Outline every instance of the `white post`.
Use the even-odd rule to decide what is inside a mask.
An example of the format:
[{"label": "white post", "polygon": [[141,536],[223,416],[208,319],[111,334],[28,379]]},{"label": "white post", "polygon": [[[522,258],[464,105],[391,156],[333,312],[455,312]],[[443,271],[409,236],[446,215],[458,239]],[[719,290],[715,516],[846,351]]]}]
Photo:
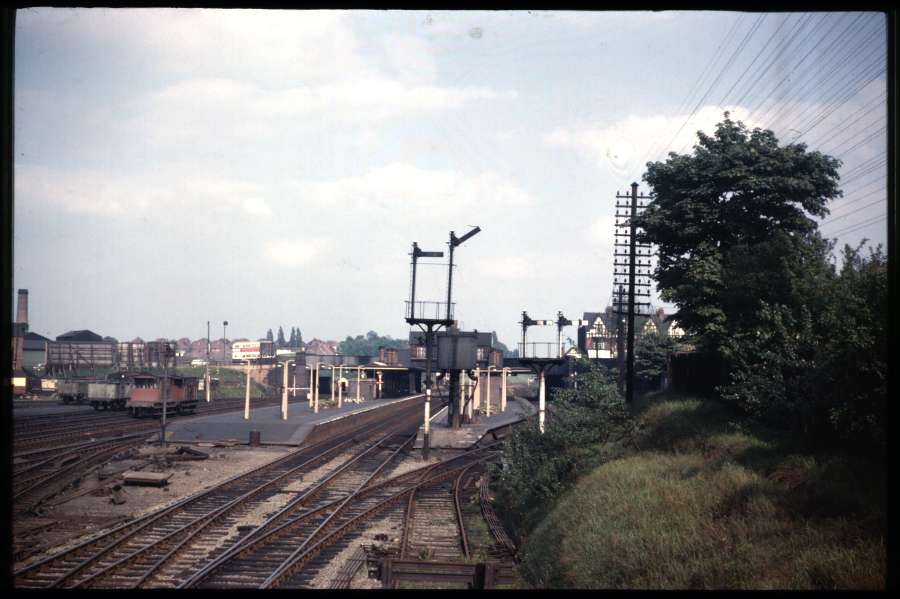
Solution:
[{"label": "white post", "polygon": [[539,430],[542,434],[544,431],[545,409],[545,378],[543,368],[540,373],[539,392]]},{"label": "white post", "polygon": [[245,395],[244,417],[245,421],[250,419],[250,365],[249,360],[246,365],[247,373]]},{"label": "white post", "polygon": [[465,404],[466,384],[467,384],[465,371],[461,371],[459,376],[460,380],[460,386],[459,406],[457,410],[461,421],[463,414],[462,409]]},{"label": "white post", "polygon": [[501,400],[500,411],[505,412],[507,400],[507,383],[508,369],[504,367],[502,371],[501,388]]},{"label": "white post", "polygon": [[475,374],[476,378],[476,382],[475,386],[473,390],[473,399],[471,403],[472,407],[472,411],[477,410],[480,406],[481,394],[483,383],[481,375],[481,369],[476,366],[476,370]]},{"label": "white post", "polygon": [[424,435],[429,435],[430,431],[430,411],[431,389],[426,387],[425,407],[424,418]]},{"label": "white post", "polygon": [[319,410],[319,376],[320,366],[318,362],[316,365],[316,387],[314,395],[314,399],[313,408],[315,414],[318,414]]},{"label": "white post", "polygon": [[291,390],[293,399],[294,398],[296,398],[297,385],[296,384],[296,371],[295,371],[292,376],[292,377],[293,382]]},{"label": "white post", "polygon": [[334,403],[335,399],[335,369],[333,365],[331,367],[331,382],[330,386],[331,394],[331,402]]},{"label": "white post", "polygon": [[358,365],[357,370],[357,378],[356,397],[356,401],[357,405],[361,401],[360,397],[361,377],[362,367]]},{"label": "white post", "polygon": [[287,421],[288,413],[288,376],[289,362],[285,361],[283,366],[284,370],[283,376],[283,380],[282,407],[282,419]]},{"label": "white post", "polygon": [[338,400],[337,407],[340,408],[342,407],[342,364],[338,370],[338,377],[337,381],[338,389]]},{"label": "white post", "polygon": [[488,366],[487,371],[486,401],[485,399],[486,407],[485,411],[486,413],[486,417],[491,417],[491,370],[492,366]]}]

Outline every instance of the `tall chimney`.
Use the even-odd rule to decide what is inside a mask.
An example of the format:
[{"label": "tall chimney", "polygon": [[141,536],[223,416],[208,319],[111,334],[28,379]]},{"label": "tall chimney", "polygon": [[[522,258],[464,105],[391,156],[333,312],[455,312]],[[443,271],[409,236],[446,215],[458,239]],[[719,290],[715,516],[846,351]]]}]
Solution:
[{"label": "tall chimney", "polygon": [[19,289],[18,294],[17,313],[15,322],[13,328],[13,371],[17,370],[22,367],[22,363],[24,344],[24,337],[27,331],[28,297],[28,293],[27,289]]},{"label": "tall chimney", "polygon": [[18,294],[17,313],[15,322],[19,324],[25,324],[27,330],[28,318],[28,289],[19,289]]}]

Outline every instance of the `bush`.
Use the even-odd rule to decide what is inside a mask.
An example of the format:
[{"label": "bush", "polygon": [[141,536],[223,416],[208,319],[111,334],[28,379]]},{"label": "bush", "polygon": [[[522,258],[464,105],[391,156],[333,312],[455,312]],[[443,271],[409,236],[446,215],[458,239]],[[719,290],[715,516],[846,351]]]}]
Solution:
[{"label": "bush", "polygon": [[549,404],[549,413],[543,435],[538,431],[536,416],[514,432],[505,444],[499,472],[499,496],[506,509],[507,522],[515,536],[520,536],[538,520],[543,510],[552,503],[578,476],[596,463],[602,450],[601,444],[628,431],[629,417],[625,405],[607,371],[601,367],[584,364],[576,376],[577,388],[554,389]]},{"label": "bush", "polygon": [[883,453],[885,446],[887,347],[887,290],[886,259],[880,247],[870,251],[868,258],[862,257],[858,248],[844,247],[842,272],[821,278],[806,303],[793,310],[784,305],[760,303],[755,328],[733,335],[722,347],[729,365],[730,381],[717,389],[721,397],[755,419],[798,431],[810,447],[837,446],[873,453]]}]

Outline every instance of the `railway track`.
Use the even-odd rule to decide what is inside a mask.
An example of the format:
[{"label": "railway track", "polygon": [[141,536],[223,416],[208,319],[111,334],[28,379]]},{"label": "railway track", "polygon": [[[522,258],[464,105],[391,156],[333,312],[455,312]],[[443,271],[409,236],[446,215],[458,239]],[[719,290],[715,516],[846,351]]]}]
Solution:
[{"label": "railway track", "polygon": [[300,588],[308,586],[318,569],[330,561],[342,548],[338,542],[379,515],[395,519],[402,518],[408,494],[426,486],[440,484],[468,467],[471,462],[483,460],[489,453],[489,449],[478,449],[448,460],[417,469],[398,476],[378,481],[372,478],[344,498],[305,506],[303,500],[285,506],[208,566],[187,579],[179,588]]},{"label": "railway track", "polygon": [[[407,424],[397,415],[388,418],[394,425],[365,426],[366,436],[359,430],[300,449],[271,463],[82,542],[76,546],[15,571],[15,587],[78,588],[304,588],[323,585],[319,573],[342,553],[348,560],[334,577],[334,584],[345,588],[365,560],[365,551],[350,546],[361,530],[377,521],[403,530],[398,558],[435,560],[470,567],[471,554],[462,511],[463,496],[487,460],[494,458],[499,440],[486,441],[455,457],[391,477],[384,473],[408,448],[418,424],[421,406],[414,401],[406,412]],[[482,485],[482,513],[497,542],[486,552],[492,558],[509,564],[511,545],[491,509]]]},{"label": "railway track", "polygon": [[260,468],[232,478],[210,489],[196,493],[154,513],[149,514],[91,538],[70,549],[48,557],[15,572],[15,586],[20,587],[107,587],[124,588],[152,583],[166,586],[168,573],[185,567],[185,562],[197,557],[210,548],[203,545],[224,531],[241,533],[237,524],[242,516],[262,506],[287,485],[314,471],[342,452],[351,452],[352,456],[336,466],[337,470],[347,471],[347,464],[361,463],[372,449],[385,446],[385,429],[389,424],[417,421],[421,408],[418,402],[410,402],[385,413],[379,426],[364,425],[339,437],[301,448]]},{"label": "railway track", "polygon": [[[65,415],[54,415],[51,419],[32,424],[25,422],[19,424],[14,431],[14,457],[22,457],[40,449],[51,449],[100,436],[106,437],[141,432],[151,432],[159,429],[158,419],[137,419],[127,416],[123,411],[115,414],[103,413],[78,417],[74,423]],[[243,409],[244,401],[221,400],[213,404],[199,403],[196,415],[176,416],[179,420],[235,411]],[[262,407],[280,404],[280,400],[263,400],[253,403],[254,407]]]}]

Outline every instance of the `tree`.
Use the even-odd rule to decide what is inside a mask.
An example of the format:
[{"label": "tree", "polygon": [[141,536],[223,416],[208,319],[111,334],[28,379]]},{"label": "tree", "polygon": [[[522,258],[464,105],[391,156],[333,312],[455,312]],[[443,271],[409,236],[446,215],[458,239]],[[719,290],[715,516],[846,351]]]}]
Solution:
[{"label": "tree", "polygon": [[495,331],[492,331],[492,347],[501,351],[504,357],[509,357],[512,355],[510,351],[506,345],[499,341],[498,337]]},{"label": "tree", "polygon": [[772,131],[756,129],[748,131],[743,123],[731,121],[726,111],[724,121],[718,124],[713,137],[698,131],[699,140],[692,155],[670,154],[666,162],[648,163],[644,179],[652,188],[652,201],[635,223],[645,231],[641,238],[658,246],[658,264],[654,273],[662,298],[679,306],[675,318],[701,348],[719,351],[731,335],[753,328],[756,321],[759,303],[796,305],[791,283],[808,265],[802,258],[817,253],[804,246],[823,244],[811,216],[827,215],[826,203],[840,196],[837,169],[841,162],[818,152],[808,152],[804,143],[781,146]]},{"label": "tree", "polygon": [[286,345],[284,333],[282,326],[279,326],[278,330],[277,339],[277,348],[284,348]]},{"label": "tree", "polygon": [[288,347],[292,349],[296,347],[296,332],[294,327],[291,327],[290,336],[288,342]]},{"label": "tree", "polygon": [[840,161],[817,152],[808,152],[804,144],[779,145],[772,131],[747,130],[742,123],[732,122],[727,115],[712,137],[700,133],[693,155],[672,155],[663,163],[650,163],[644,178],[652,187],[652,201],[636,224],[644,229],[643,239],[657,245],[659,262],[654,274],[663,298],[679,305],[674,316],[699,347],[722,358],[727,382],[717,387],[717,394],[753,418],[790,428],[811,448],[841,444],[853,449],[881,451],[885,444],[887,345],[887,290],[886,261],[879,247],[864,259],[859,248],[844,247],[840,273],[832,263],[834,243],[822,237],[810,216],[826,216],[828,202],[840,196],[837,171]]},{"label": "tree", "polygon": [[668,357],[674,348],[674,343],[670,337],[652,333],[640,335],[636,343],[635,352],[635,375],[638,386],[643,389],[659,389],[662,378],[666,373],[668,364]]},{"label": "tree", "polygon": [[302,349],[303,345],[303,340],[301,331],[298,326],[297,329],[297,347]]},{"label": "tree", "polygon": [[389,336],[379,336],[375,331],[369,331],[365,337],[358,335],[354,337],[347,336],[345,340],[339,343],[338,350],[342,355],[353,355],[377,357],[379,347],[402,349],[408,347],[408,343],[404,340],[400,339],[395,339]]},{"label": "tree", "polygon": [[271,341],[275,340],[274,339],[272,330],[271,328],[267,330],[266,339],[266,340]]}]

